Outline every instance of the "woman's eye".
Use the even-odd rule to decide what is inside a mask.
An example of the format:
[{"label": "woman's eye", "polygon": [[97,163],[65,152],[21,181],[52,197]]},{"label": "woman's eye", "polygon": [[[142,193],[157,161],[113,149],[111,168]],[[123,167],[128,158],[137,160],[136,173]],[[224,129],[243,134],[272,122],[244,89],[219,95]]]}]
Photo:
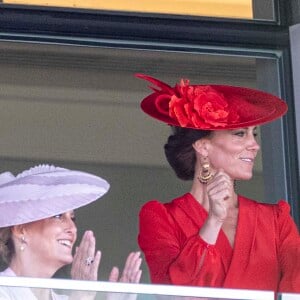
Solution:
[{"label": "woman's eye", "polygon": [[239,131],[234,134],[241,137],[245,135],[245,132],[243,131]]},{"label": "woman's eye", "polygon": [[69,216],[63,213],[61,214],[59,214],[52,217],[55,219],[57,219],[63,221],[70,220],[74,223],[76,223],[76,219],[75,215],[73,215]]}]

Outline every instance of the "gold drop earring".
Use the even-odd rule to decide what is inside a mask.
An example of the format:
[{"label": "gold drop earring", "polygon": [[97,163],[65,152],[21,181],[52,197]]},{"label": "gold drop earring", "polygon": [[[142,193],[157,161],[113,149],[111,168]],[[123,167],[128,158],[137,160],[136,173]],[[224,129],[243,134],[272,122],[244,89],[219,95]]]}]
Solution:
[{"label": "gold drop earring", "polygon": [[197,177],[199,181],[203,184],[207,184],[209,180],[213,178],[213,174],[212,174],[210,165],[208,161],[207,157],[204,157],[204,162],[202,163],[200,172],[198,177]]}]

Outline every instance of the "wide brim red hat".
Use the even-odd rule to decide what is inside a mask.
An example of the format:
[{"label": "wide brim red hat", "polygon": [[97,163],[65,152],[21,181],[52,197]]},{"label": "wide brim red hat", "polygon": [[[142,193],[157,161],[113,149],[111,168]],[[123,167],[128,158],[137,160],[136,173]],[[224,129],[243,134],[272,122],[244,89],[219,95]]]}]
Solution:
[{"label": "wide brim red hat", "polygon": [[271,94],[258,90],[236,86],[220,85],[190,85],[188,80],[184,80],[172,87],[161,81],[147,75],[141,74],[136,74],[137,77],[151,82],[154,86],[150,87],[154,92],[142,100],[141,107],[144,112],[154,118],[170,125],[203,130],[220,130],[242,128],[264,124],[274,120],[282,116],[286,113],[288,108],[286,103],[281,99]]}]

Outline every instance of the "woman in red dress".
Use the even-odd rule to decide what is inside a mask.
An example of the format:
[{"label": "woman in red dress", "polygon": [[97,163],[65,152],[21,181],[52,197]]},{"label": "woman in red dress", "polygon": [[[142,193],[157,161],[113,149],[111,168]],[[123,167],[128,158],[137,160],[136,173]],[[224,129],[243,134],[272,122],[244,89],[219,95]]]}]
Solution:
[{"label": "woman in red dress", "polygon": [[141,106],[144,111],[152,117],[172,126],[173,132],[169,137],[165,147],[165,153],[169,163],[179,178],[185,180],[192,180],[192,186],[189,192],[167,203],[163,203],[153,200],[145,204],[140,211],[138,242],[145,256],[153,283],[215,287],[255,289],[288,292],[300,292],[300,243],[299,232],[289,212],[289,205],[283,199],[276,204],[259,203],[240,195],[236,194],[234,184],[235,180],[249,180],[252,176],[254,161],[260,147],[256,139],[257,126],[275,120],[287,112],[287,104],[277,97],[261,91],[239,87],[215,85],[190,85],[188,80],[182,80],[175,88],[149,76],[137,73],[137,77],[150,81],[154,86],[154,92],[143,100]]}]

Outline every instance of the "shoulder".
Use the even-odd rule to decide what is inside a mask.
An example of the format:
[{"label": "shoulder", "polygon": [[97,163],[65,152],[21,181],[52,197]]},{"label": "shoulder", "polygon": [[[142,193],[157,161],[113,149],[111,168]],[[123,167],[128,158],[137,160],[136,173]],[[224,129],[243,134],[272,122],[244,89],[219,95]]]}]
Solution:
[{"label": "shoulder", "polygon": [[7,268],[4,270],[0,272],[0,276],[16,276],[14,272],[13,272],[11,268],[7,267],[9,268]]},{"label": "shoulder", "polygon": [[164,223],[165,227],[167,224],[173,226],[174,224],[174,213],[180,209],[181,204],[185,202],[187,198],[186,193],[185,195],[178,197],[167,203],[163,203],[157,200],[152,200],[144,204],[141,209],[139,213],[139,219],[140,227],[146,226],[149,227],[150,225],[153,226],[153,224],[163,226]]},{"label": "shoulder", "polygon": [[264,214],[265,213],[271,213],[278,217],[286,215],[287,216],[291,215],[290,214],[290,205],[284,200],[280,200],[276,203],[264,203],[253,200],[243,196],[239,196],[239,200],[242,201],[245,206],[251,207],[257,209],[259,213],[260,212]]},{"label": "shoulder", "polygon": [[258,207],[259,207],[264,211],[272,211],[273,214],[278,217],[283,216],[289,216],[290,214],[290,206],[286,201],[282,200],[281,200],[274,204],[262,203],[258,203]]},{"label": "shoulder", "polygon": [[187,194],[186,194],[172,200],[169,202],[164,203],[160,201],[156,200],[158,199],[151,200],[147,202],[142,206],[140,211],[140,215],[144,213],[150,212],[163,213],[167,213],[172,207],[176,207],[180,205],[180,203],[186,201]]},{"label": "shoulder", "polygon": [[239,201],[242,201],[248,205],[262,208],[274,210],[273,209],[281,210],[285,210],[289,211],[290,210],[290,206],[289,205],[286,201],[281,199],[276,203],[269,203],[259,202],[255,200],[251,199],[241,195],[239,195]]}]

